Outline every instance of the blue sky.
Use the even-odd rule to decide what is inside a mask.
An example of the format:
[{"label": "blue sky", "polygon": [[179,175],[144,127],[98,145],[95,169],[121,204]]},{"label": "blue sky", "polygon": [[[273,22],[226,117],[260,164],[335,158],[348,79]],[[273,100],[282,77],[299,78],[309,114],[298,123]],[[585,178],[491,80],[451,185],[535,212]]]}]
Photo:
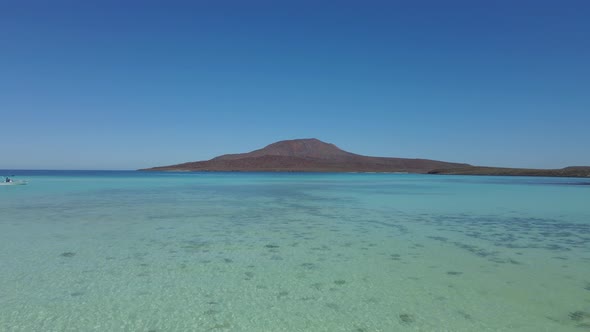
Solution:
[{"label": "blue sky", "polygon": [[0,169],[130,169],[206,159],[225,153],[246,152],[283,139],[315,137],[355,153],[380,156],[427,158],[483,165],[548,168],[590,164],[590,1],[193,1],[0,1],[0,113],[3,124],[0,134]]}]

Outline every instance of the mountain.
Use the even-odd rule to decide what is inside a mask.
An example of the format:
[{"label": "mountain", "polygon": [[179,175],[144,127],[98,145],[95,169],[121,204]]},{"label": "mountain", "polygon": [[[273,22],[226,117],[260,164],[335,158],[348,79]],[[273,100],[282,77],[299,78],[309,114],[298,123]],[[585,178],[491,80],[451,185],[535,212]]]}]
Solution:
[{"label": "mountain", "polygon": [[291,171],[314,172],[396,172],[427,173],[434,170],[444,170],[456,168],[470,168],[469,164],[453,163],[433,160],[378,157],[372,157],[355,154],[340,149],[334,145],[312,138],[280,141],[269,145],[261,149],[242,154],[227,154],[205,161],[188,162],[181,164],[143,169],[151,171]]}]

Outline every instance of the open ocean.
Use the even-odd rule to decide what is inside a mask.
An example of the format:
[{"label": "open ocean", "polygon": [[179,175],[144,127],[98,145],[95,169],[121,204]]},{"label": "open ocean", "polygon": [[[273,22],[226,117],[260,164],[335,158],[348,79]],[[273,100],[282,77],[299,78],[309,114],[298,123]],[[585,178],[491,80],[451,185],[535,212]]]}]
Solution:
[{"label": "open ocean", "polygon": [[351,331],[590,331],[590,179],[382,174],[229,173],[162,173],[90,171],[1,171],[29,183],[24,186],[0,186],[0,331],[215,331]]}]

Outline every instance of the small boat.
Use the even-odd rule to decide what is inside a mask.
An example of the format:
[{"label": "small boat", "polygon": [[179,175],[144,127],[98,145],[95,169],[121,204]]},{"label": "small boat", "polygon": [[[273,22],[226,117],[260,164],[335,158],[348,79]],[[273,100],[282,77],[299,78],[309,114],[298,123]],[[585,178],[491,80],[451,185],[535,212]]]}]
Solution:
[{"label": "small boat", "polygon": [[19,180],[15,181],[13,180],[9,182],[0,182],[0,186],[20,185],[26,185],[27,183],[27,181]]}]

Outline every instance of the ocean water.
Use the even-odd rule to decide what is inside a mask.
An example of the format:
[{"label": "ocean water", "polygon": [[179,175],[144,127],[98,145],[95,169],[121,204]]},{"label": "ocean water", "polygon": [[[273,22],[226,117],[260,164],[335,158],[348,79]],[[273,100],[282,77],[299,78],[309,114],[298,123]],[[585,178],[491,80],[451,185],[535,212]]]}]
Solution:
[{"label": "ocean water", "polygon": [[8,171],[29,185],[0,187],[0,331],[470,331],[590,331],[590,179],[576,179],[378,174],[69,172]]}]

